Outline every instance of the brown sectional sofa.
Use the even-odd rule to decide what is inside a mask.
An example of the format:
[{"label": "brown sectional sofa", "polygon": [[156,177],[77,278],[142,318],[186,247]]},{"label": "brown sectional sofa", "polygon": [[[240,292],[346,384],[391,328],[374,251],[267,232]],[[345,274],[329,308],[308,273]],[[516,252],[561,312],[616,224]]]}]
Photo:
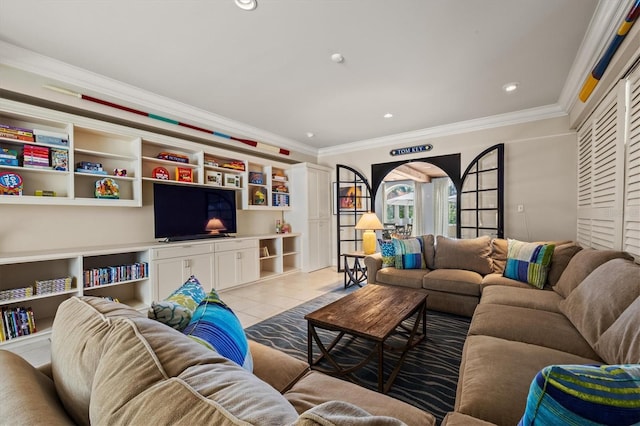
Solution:
[{"label": "brown sectional sofa", "polygon": [[[558,242],[553,256],[547,284],[543,290],[500,276],[506,259],[506,241],[486,238],[455,241],[439,238],[434,251],[426,243],[426,263],[435,269],[421,270],[398,270],[394,268],[380,268],[380,255],[369,256],[365,260],[371,282],[388,285],[401,285],[424,288],[429,294],[428,304],[431,309],[472,316],[469,332],[463,350],[454,410],[445,417],[442,425],[516,425],[523,415],[531,382],[538,372],[548,365],[581,364],[640,364],[640,266],[627,254],[621,251],[584,249],[571,242]],[[478,272],[483,260],[492,265],[492,271],[485,274]],[[469,274],[463,262],[471,257],[475,264]],[[438,250],[443,248],[446,255],[436,262]],[[438,266],[459,267],[459,269],[438,269]],[[485,244],[493,246],[488,253]]]},{"label": "brown sectional sofa", "polygon": [[[501,276],[506,265],[508,240],[493,238],[487,236],[471,239],[453,239],[440,236],[426,235],[420,237],[423,242],[423,254],[425,259],[426,269],[398,269],[394,267],[382,267],[382,256],[379,252],[364,258],[365,265],[367,269],[368,284],[396,285],[414,288],[423,288],[429,295],[429,309],[470,317],[472,316],[479,301],[484,288],[494,285],[522,288],[532,288],[529,284]],[[548,274],[548,288],[555,285],[570,260],[582,248],[577,244],[570,241],[553,242],[556,245]]]},{"label": "brown sectional sofa", "polygon": [[149,319],[125,305],[91,297],[73,297],[60,305],[54,321],[51,340],[52,364],[38,370],[14,353],[0,349],[0,419],[16,424],[66,425],[71,424],[119,425],[155,424],[178,425],[208,424],[225,425],[318,425],[323,424],[402,425],[435,425],[435,417],[401,401],[309,369],[308,364],[272,348],[250,341],[250,348],[253,358],[253,374],[164,324]]},{"label": "brown sectional sofa", "polygon": [[[443,423],[449,426],[460,424],[482,424],[515,425],[523,415],[531,382],[538,371],[549,365],[578,364],[614,365],[640,363],[640,267],[621,252],[585,250],[574,257],[552,292],[517,288],[492,287],[486,288],[471,322],[469,334],[464,346],[456,397],[455,412],[448,414]],[[566,299],[559,293],[567,291]]]}]

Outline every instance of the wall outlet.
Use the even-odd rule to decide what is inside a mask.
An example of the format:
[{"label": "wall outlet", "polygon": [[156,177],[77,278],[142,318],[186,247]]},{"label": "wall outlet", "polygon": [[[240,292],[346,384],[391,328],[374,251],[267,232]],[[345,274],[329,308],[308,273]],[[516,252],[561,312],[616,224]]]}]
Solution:
[{"label": "wall outlet", "polygon": [[517,204],[517,212],[521,213],[524,212],[524,206],[523,204],[519,204],[518,206]]}]

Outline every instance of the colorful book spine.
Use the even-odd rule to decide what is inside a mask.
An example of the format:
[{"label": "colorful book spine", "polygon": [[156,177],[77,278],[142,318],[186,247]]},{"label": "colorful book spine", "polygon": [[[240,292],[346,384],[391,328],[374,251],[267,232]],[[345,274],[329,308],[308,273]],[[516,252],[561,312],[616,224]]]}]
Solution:
[{"label": "colorful book spine", "polygon": [[0,341],[10,340],[18,337],[25,336],[35,333],[37,331],[36,326],[35,318],[31,307],[26,308],[22,307],[10,308],[3,307],[0,316]]},{"label": "colorful book spine", "polygon": [[131,264],[88,269],[83,271],[83,286],[86,288],[127,281],[142,279],[148,276],[149,271],[147,262],[139,262],[137,263]]}]

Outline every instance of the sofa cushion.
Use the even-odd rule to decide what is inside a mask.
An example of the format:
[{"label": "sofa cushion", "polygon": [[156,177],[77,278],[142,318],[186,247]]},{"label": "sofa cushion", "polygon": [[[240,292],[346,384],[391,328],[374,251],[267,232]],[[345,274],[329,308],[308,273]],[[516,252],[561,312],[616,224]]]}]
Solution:
[{"label": "sofa cushion", "polygon": [[454,239],[441,236],[437,236],[436,241],[435,261],[434,265],[436,269],[463,269],[473,271],[483,275],[493,272],[491,256],[492,249],[490,243],[492,239],[488,236],[484,236],[472,239]]},{"label": "sofa cushion", "polygon": [[377,271],[375,279],[376,283],[381,284],[395,285],[412,288],[422,288],[423,278],[430,270],[424,269],[409,269],[383,268]]},{"label": "sofa cushion", "polygon": [[253,362],[247,339],[243,328],[237,316],[220,298],[214,288],[197,307],[190,322],[184,330],[184,334],[215,351],[251,372],[253,368]]},{"label": "sofa cushion", "polygon": [[435,239],[433,234],[428,234],[418,237],[422,239],[423,247],[423,253],[427,269],[435,269]]},{"label": "sofa cushion", "polygon": [[393,239],[395,255],[395,269],[426,269],[426,264],[423,255],[422,239],[418,238],[409,238],[405,239]]},{"label": "sofa cushion", "polygon": [[[85,296],[67,299],[59,305],[53,322],[51,340],[51,371],[57,393],[67,412],[77,424],[89,424],[89,408],[95,372],[104,348],[111,345],[110,335],[112,320],[121,317],[142,317],[141,313],[123,304],[112,302],[102,298]],[[159,323],[163,328],[169,328]]]},{"label": "sofa cushion", "polygon": [[379,239],[378,241],[380,248],[382,259],[382,268],[389,267],[395,267],[395,246],[393,240],[385,240]]},{"label": "sofa cushion", "polygon": [[36,425],[40,424],[57,425],[76,425],[67,414],[57,395],[53,381],[21,357],[7,350],[0,350],[0,375],[4,384],[0,388],[0,399],[1,403],[0,414],[0,423],[19,425]]},{"label": "sofa cushion", "polygon": [[397,419],[385,416],[374,416],[352,404],[341,401],[329,401],[312,408],[301,414],[293,426],[336,426],[340,425],[375,426],[406,426],[406,424]]},{"label": "sofa cushion", "polygon": [[600,424],[623,425],[640,424],[640,365],[605,365],[601,366],[569,365],[552,365],[546,367],[539,372],[531,383],[524,415],[518,425],[557,424],[560,418],[563,424],[570,425]]},{"label": "sofa cushion", "polygon": [[409,425],[435,425],[435,418],[430,414],[406,403],[388,396],[362,387],[350,382],[342,380],[314,371],[310,371],[289,390],[283,395],[295,408],[297,412],[301,414],[314,407],[328,401],[337,400],[356,405],[370,414],[378,416],[390,416],[400,420]]},{"label": "sofa cushion", "polygon": [[484,289],[491,286],[512,287],[534,290],[535,288],[527,283],[509,278],[503,276],[502,273],[492,273],[484,276],[482,282],[481,291],[484,291]]},{"label": "sofa cushion", "polygon": [[243,368],[201,345],[176,330],[145,317],[114,319],[108,345],[105,346],[96,370],[90,406],[91,424],[152,424],[160,421],[165,424],[181,424],[187,419],[189,424],[287,424],[296,420],[297,414],[291,405],[274,389]]},{"label": "sofa cushion", "polygon": [[560,277],[575,254],[582,250],[581,246],[575,242],[566,242],[568,243],[556,244],[555,246],[549,267],[547,279],[548,285],[552,286],[556,285]]},{"label": "sofa cushion", "polygon": [[547,311],[514,306],[480,303],[476,309],[467,334],[472,335],[484,335],[546,347],[592,359],[600,359],[597,354],[564,315]]},{"label": "sofa cushion", "polygon": [[437,269],[426,274],[423,279],[422,287],[426,289],[459,294],[476,296],[480,296],[480,284],[482,280],[482,276],[475,272],[467,270],[453,269]]},{"label": "sofa cushion", "polygon": [[502,274],[506,265],[508,249],[508,240],[500,238],[493,238],[491,241],[492,255],[491,253],[492,261],[493,272],[502,275]]},{"label": "sofa cushion", "polygon": [[543,288],[547,280],[548,269],[555,246],[552,244],[546,244],[528,243],[512,239],[508,239],[508,254],[505,269],[503,274],[505,277],[528,283],[538,288]]},{"label": "sofa cushion", "polygon": [[640,364],[640,297],[638,297],[615,321],[600,337],[596,343],[595,348],[596,352],[609,364]]},{"label": "sofa cushion", "polygon": [[455,405],[455,411],[501,425],[515,425],[521,418],[524,412],[530,383],[540,369],[552,364],[593,364],[597,361],[549,348],[487,336],[472,336],[466,339],[463,351]]},{"label": "sofa cushion", "polygon": [[536,291],[529,286],[525,288],[498,286],[483,286],[480,303],[514,306],[560,313],[558,304],[564,299],[557,293],[553,291]]},{"label": "sofa cushion", "polygon": [[249,345],[254,363],[253,374],[276,389],[278,392],[283,393],[286,391],[305,374],[309,371],[309,367],[308,363],[293,357],[280,350],[262,344],[249,339]]},{"label": "sofa cushion", "polygon": [[631,261],[623,259],[613,259],[596,268],[566,299],[559,304],[560,309],[574,325],[590,344],[594,346],[600,337],[616,320],[623,312],[640,294],[640,265],[635,264]]},{"label": "sofa cushion", "polygon": [[191,276],[185,283],[173,292],[165,299],[159,302],[153,302],[148,312],[148,317],[161,322],[175,329],[182,330],[188,325],[195,310],[200,303],[206,296],[205,290],[195,276]]},{"label": "sofa cushion", "polygon": [[633,259],[628,253],[614,250],[598,250],[590,248],[585,248],[574,255],[569,262],[566,268],[562,273],[556,284],[553,286],[553,290],[557,292],[565,298],[594,270],[599,266],[608,261],[613,259],[620,258],[632,260]]}]

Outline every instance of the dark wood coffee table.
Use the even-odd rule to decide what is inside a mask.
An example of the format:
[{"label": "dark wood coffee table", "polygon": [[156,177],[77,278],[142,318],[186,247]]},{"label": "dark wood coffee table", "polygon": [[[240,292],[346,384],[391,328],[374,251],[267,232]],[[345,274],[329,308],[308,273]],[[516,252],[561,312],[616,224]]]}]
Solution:
[{"label": "dark wood coffee table", "polygon": [[[391,286],[369,284],[346,296],[305,316],[308,323],[308,362],[313,369],[337,376],[345,376],[353,381],[358,382],[352,373],[366,365],[376,354],[378,365],[378,391],[384,393],[388,392],[397,376],[409,350],[417,345],[426,335],[426,316],[427,294],[420,290]],[[374,346],[370,354],[364,354],[364,359],[356,365],[343,368],[331,352],[345,335],[366,339],[373,342]],[[398,361],[386,382],[384,380],[384,352],[400,352]],[[325,345],[318,336],[317,329],[336,331],[337,335],[330,344]],[[399,345],[388,344],[386,340],[398,332],[406,338],[406,343]],[[321,353],[318,358],[313,357],[313,344],[314,340]],[[316,365],[325,358],[332,368],[321,368]],[[406,327],[402,322],[414,316],[415,320],[412,327]]]}]

